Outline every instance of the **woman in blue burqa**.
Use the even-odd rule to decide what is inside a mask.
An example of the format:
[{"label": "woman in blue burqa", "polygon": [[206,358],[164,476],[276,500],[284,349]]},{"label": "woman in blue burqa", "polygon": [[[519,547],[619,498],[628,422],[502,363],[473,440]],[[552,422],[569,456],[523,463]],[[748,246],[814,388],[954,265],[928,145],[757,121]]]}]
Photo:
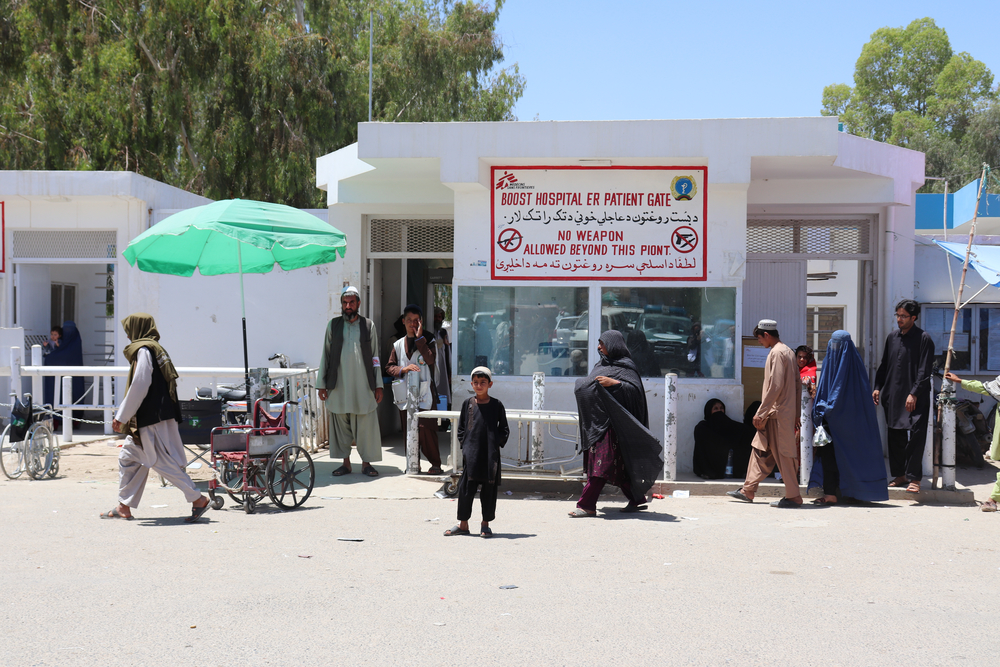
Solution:
[{"label": "woman in blue burqa", "polygon": [[883,460],[882,445],[867,370],[848,332],[839,330],[832,334],[822,366],[813,409],[813,422],[816,427],[823,426],[833,442],[814,449],[822,464],[822,482],[824,495],[812,502],[822,505],[834,504],[845,497],[865,501],[880,501],[888,499],[886,468]]},{"label": "woman in blue burqa", "polygon": [[611,329],[601,335],[597,348],[601,358],[587,377],[576,380],[575,391],[578,407],[580,436],[585,468],[588,479],[575,510],[569,513],[571,517],[596,517],[596,502],[605,484],[618,486],[629,502],[622,512],[635,512],[646,508],[645,496],[663,469],[662,445],[649,430],[647,402],[641,378],[621,332]]},{"label": "woman in blue burqa", "polygon": [[[65,321],[62,327],[62,334],[58,346],[53,346],[50,352],[43,358],[43,366],[83,366],[82,340],[76,325],[73,321]],[[52,404],[54,400],[55,377],[49,376],[43,378],[43,404]],[[68,397],[63,397],[64,402],[70,402],[83,396],[84,388],[84,380],[83,376],[73,377],[72,384],[72,398]]]}]

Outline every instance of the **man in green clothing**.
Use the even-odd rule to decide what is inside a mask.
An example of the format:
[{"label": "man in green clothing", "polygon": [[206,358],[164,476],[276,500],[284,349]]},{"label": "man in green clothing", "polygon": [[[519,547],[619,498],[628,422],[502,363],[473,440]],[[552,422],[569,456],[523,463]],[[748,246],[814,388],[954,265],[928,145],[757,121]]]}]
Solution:
[{"label": "man in green clothing", "polygon": [[[944,376],[947,380],[960,385],[962,389],[989,396],[1000,403],[1000,376],[991,381],[983,382],[962,379],[954,373],[949,372]],[[997,512],[997,501],[1000,501],[1000,473],[998,473],[996,483],[989,499],[982,504],[981,510],[985,512]],[[989,458],[995,461],[1000,460],[1000,420],[996,421]]]},{"label": "man in green clothing", "polygon": [[357,287],[349,286],[343,289],[341,297],[342,315],[331,320],[327,329],[316,384],[319,396],[329,414],[329,449],[331,458],[343,458],[343,464],[332,473],[338,477],[352,472],[350,457],[352,443],[356,444],[362,463],[362,473],[373,478],[379,474],[370,463],[382,460],[381,440],[377,409],[383,395],[377,337],[374,324],[371,320],[359,315],[360,297]]}]

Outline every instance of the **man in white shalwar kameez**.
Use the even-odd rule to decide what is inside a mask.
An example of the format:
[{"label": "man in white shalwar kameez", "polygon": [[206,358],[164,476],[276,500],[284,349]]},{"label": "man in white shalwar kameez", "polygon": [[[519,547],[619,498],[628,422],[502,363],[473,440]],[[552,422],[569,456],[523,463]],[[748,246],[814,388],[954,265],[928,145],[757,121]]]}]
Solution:
[{"label": "man in white shalwar kameez", "polygon": [[176,394],[176,372],[165,350],[158,343],[159,335],[152,317],[144,313],[135,313],[122,321],[126,334],[132,342],[124,352],[131,365],[126,395],[116,414],[113,424],[114,431],[128,433],[119,455],[120,488],[117,507],[103,514],[102,518],[132,519],[131,509],[139,506],[150,468],[184,493],[186,500],[192,503],[192,515],[185,520],[191,523],[201,517],[208,508],[209,500],[203,496],[185,470],[187,459],[179,431],[180,409]]}]

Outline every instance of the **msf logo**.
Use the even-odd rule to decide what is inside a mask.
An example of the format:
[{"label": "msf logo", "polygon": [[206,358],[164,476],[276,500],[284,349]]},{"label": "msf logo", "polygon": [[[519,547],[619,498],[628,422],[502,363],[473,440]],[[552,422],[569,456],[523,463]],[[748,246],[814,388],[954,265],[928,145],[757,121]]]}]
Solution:
[{"label": "msf logo", "polygon": [[495,189],[499,190],[508,189],[514,184],[518,182],[516,177],[512,174],[505,171],[503,176],[498,180]]}]

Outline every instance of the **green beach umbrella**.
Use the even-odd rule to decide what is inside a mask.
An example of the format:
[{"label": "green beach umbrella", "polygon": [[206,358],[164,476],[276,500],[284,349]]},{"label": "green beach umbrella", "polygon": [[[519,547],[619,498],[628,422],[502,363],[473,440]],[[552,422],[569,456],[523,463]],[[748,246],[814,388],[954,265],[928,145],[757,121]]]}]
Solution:
[{"label": "green beach umbrella", "polygon": [[311,214],[288,206],[256,201],[235,199],[219,201],[186,210],[170,216],[133,239],[122,254],[128,262],[142,271],[189,277],[197,267],[200,275],[240,274],[240,283],[243,326],[244,360],[249,412],[249,371],[247,347],[245,303],[242,274],[247,273],[266,273],[272,271],[275,264],[286,270],[290,270],[332,262],[345,254],[346,238],[343,233]]}]

